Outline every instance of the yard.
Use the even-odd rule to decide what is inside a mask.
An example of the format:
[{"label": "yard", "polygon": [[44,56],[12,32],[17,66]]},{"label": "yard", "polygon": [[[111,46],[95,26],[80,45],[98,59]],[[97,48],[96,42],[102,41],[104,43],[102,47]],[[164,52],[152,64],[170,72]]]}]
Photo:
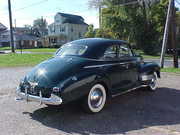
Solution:
[{"label": "yard", "polygon": [[33,66],[53,56],[50,54],[1,54],[0,57],[0,67],[8,67],[23,66]]},{"label": "yard", "polygon": [[[52,52],[52,53],[56,51],[58,49],[56,48],[36,48],[32,49],[22,49],[23,52]],[[0,47],[0,51],[7,51],[12,49],[9,47]],[[16,51],[21,51],[21,49],[17,49]]]}]

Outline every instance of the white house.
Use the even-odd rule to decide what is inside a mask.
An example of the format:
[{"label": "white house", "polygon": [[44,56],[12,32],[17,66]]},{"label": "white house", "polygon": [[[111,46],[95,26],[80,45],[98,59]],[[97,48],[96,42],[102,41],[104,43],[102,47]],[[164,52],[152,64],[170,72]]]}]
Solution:
[{"label": "white house", "polygon": [[50,24],[48,27],[48,37],[46,37],[46,41],[48,41],[50,45],[61,45],[67,42],[78,39],[83,38],[88,29],[88,24],[85,23],[83,17],[76,15],[61,13],[57,13],[54,18],[54,23]]}]

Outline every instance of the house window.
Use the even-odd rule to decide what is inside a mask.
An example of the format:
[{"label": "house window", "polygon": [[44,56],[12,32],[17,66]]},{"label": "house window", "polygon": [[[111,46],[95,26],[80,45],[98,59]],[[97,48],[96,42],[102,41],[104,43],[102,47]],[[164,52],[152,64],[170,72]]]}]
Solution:
[{"label": "house window", "polygon": [[22,47],[24,45],[24,41],[22,39],[21,43]]},{"label": "house window", "polygon": [[54,26],[50,26],[50,31],[51,33],[55,32],[55,26],[53,25]]},{"label": "house window", "polygon": [[51,41],[51,43],[57,43],[57,39],[56,38],[52,38]]},{"label": "house window", "polygon": [[72,27],[71,30],[72,33],[74,31]]},{"label": "house window", "polygon": [[64,27],[60,27],[60,32],[65,32],[65,25]]},{"label": "house window", "polygon": [[33,41],[29,41],[29,45],[32,46],[33,45]]},{"label": "house window", "polygon": [[79,38],[83,37],[82,36],[80,31],[79,34]]}]

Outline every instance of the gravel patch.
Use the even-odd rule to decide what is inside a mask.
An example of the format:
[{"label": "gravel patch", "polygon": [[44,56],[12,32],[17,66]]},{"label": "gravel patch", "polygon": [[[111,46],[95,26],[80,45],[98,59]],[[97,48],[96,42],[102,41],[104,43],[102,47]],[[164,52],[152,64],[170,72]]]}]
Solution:
[{"label": "gravel patch", "polygon": [[78,104],[69,104],[65,106],[61,107],[53,107],[49,108],[44,105],[40,106],[36,103],[31,102],[27,103],[23,101],[15,101],[15,89],[19,82],[20,78],[24,76],[32,67],[18,67],[16,68],[0,68],[0,130],[0,134],[5,135],[65,135],[72,134],[77,135],[81,134],[86,135],[92,134],[133,135],[180,135],[180,75],[171,74],[167,73],[162,73],[162,77],[159,81],[159,89],[155,92],[150,92],[140,89],[117,97],[111,100],[106,106],[103,111],[99,113],[94,115],[90,115],[83,112]]}]

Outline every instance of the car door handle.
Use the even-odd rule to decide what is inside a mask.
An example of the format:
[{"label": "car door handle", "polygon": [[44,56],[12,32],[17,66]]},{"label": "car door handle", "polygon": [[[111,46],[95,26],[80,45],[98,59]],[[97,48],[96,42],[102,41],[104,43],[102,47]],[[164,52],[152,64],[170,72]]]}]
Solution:
[{"label": "car door handle", "polygon": [[127,69],[129,68],[129,64],[124,64],[121,66]]}]

